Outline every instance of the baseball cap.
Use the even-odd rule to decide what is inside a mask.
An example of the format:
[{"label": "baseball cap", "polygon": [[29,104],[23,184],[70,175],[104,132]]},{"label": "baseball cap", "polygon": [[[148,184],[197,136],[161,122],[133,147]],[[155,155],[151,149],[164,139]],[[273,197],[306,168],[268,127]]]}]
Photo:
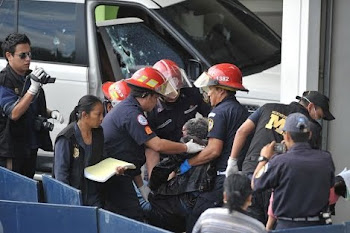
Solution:
[{"label": "baseball cap", "polygon": [[300,113],[291,113],[286,119],[286,120],[285,124],[283,128],[283,131],[301,133],[306,133],[310,131],[310,124],[308,118],[304,115]]},{"label": "baseball cap", "polygon": [[330,113],[329,108],[329,98],[322,94],[317,91],[305,91],[301,97],[300,96],[296,96],[296,99],[301,100],[301,99],[305,99],[306,101],[311,102],[318,106],[322,109],[324,114],[324,118],[322,119],[330,121],[335,119],[335,117]]}]

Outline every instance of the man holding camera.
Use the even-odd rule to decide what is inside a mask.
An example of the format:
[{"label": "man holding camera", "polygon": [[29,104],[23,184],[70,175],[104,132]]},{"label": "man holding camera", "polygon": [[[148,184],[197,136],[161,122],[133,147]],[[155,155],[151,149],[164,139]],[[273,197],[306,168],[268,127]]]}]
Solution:
[{"label": "man holding camera", "polygon": [[253,184],[255,193],[273,188],[274,190],[273,211],[277,219],[277,224],[276,229],[280,229],[318,225],[329,224],[331,220],[328,211],[328,200],[330,192],[330,188],[334,186],[334,164],[330,153],[319,149],[312,149],[309,140],[311,136],[309,119],[304,115],[300,113],[292,113],[287,118],[284,126],[282,130],[284,142],[288,150],[286,153],[273,156],[275,154],[274,149],[275,141],[268,144],[261,150],[259,162],[254,174]]},{"label": "man holding camera", "polygon": [[33,178],[35,172],[37,153],[38,149],[40,148],[46,151],[52,151],[52,143],[49,134],[49,130],[52,130],[52,124],[47,122],[47,118],[57,119],[61,123],[63,123],[63,116],[56,110],[51,111],[46,108],[46,102],[44,92],[41,86],[46,83],[55,81],[41,68],[36,68],[32,73],[29,68],[32,56],[29,38],[25,34],[13,33],[8,35],[2,44],[3,55],[8,62],[7,66],[0,72],[0,165],[28,177]]},{"label": "man holding camera", "polygon": [[[280,142],[283,140],[282,132],[287,116],[292,113],[298,112],[303,114],[310,120],[310,127],[312,134],[309,142],[312,148],[317,149],[321,149],[321,133],[322,127],[317,121],[321,119],[330,121],[335,119],[329,110],[329,99],[324,95],[316,91],[305,91],[301,97],[297,96],[300,101],[288,104],[272,103],[265,104],[252,114],[241,126],[238,130],[234,140],[231,153],[226,171],[227,176],[238,170],[237,160],[239,161],[239,154],[246,142],[249,135],[254,133],[252,140],[242,166],[242,172],[251,177],[259,161],[260,150],[268,143],[273,141]],[[267,220],[267,210],[270,196],[270,192],[257,194],[253,193],[253,204],[248,209],[249,214],[265,224]]]}]

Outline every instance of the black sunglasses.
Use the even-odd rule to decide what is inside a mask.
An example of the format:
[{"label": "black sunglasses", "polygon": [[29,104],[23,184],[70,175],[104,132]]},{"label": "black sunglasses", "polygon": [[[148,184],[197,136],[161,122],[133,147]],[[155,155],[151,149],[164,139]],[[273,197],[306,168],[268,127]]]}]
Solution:
[{"label": "black sunglasses", "polygon": [[24,59],[28,56],[30,58],[32,58],[32,56],[31,52],[21,52],[23,53],[16,54],[14,55],[18,55],[20,59]]}]

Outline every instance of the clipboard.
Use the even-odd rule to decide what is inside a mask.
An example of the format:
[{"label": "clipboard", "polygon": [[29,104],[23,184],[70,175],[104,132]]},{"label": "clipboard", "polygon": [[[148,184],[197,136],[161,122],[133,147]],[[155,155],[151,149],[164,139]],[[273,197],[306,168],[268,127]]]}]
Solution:
[{"label": "clipboard", "polygon": [[84,171],[84,176],[88,179],[102,183],[106,181],[114,175],[115,175],[116,171],[116,167],[122,166],[126,169],[136,169],[136,167],[134,164],[130,163],[120,160],[112,158],[107,158],[94,165],[85,168]]}]

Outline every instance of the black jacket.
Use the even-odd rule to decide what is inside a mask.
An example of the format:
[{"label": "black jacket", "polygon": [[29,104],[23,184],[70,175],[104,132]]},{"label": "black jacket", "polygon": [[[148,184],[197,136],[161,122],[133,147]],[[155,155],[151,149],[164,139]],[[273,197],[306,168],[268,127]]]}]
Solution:
[{"label": "black jacket", "polygon": [[[58,135],[55,144],[61,137],[65,137],[69,142],[69,154],[65,156],[69,156],[69,174],[63,174],[62,171],[58,171],[57,167],[54,165],[53,176],[57,179],[69,185],[82,191],[84,205],[97,206],[101,207],[102,199],[102,188],[100,184],[96,182],[89,180],[84,177],[84,168],[99,163],[103,158],[103,146],[104,140],[103,131],[102,127],[97,128],[92,130],[92,154],[88,159],[85,155],[85,152],[83,148],[77,140],[75,129],[76,122],[74,122],[69,124],[66,128],[61,131]],[[64,160],[62,154],[57,154],[57,148],[55,148],[55,161]],[[68,178],[70,180],[63,180],[63,176]],[[62,151],[63,154],[67,152]]]},{"label": "black jacket", "polygon": [[[46,101],[43,89],[40,87],[36,102],[37,106],[37,115],[33,116],[28,110],[16,121],[11,120],[0,108],[0,157],[21,158],[29,157],[31,148],[31,138],[34,122],[34,120],[39,114],[45,118],[49,118],[47,112]],[[30,82],[28,76],[25,81],[8,65],[0,72],[0,85],[8,88],[14,91],[19,98],[23,97],[27,91],[25,87],[26,82]],[[41,129],[37,134],[39,145],[40,148],[46,151],[53,151],[52,142],[49,135],[49,130]],[[27,76],[30,72],[32,71],[28,71]]]},{"label": "black jacket", "polygon": [[[207,191],[211,190],[214,184],[215,179],[216,175],[216,168],[213,161],[202,165],[192,167],[189,171],[181,175],[177,175],[169,181],[166,180],[171,172],[176,171],[184,160],[195,156],[195,154],[182,154],[171,156],[165,159],[155,166],[152,171],[152,175],[150,180],[149,185],[151,189],[155,194],[168,195],[177,195],[197,191]],[[192,139],[197,143],[205,146],[207,142],[205,140],[201,140],[197,138],[186,137],[182,139],[186,142]]]}]

